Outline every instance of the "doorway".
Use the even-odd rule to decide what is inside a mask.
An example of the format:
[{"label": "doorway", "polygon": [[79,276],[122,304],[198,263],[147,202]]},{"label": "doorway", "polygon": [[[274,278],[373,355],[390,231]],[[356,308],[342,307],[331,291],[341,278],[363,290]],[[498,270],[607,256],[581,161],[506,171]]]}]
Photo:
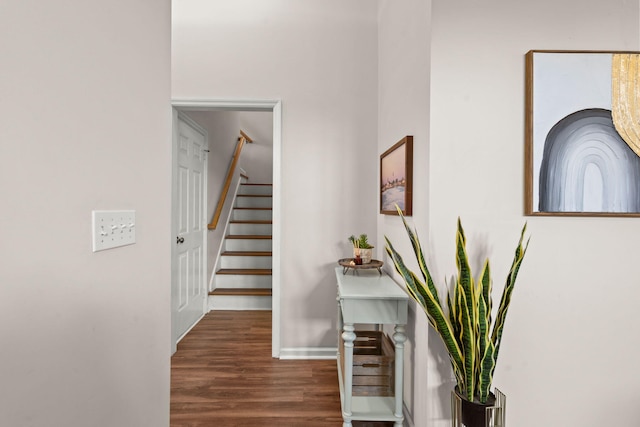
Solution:
[{"label": "doorway", "polygon": [[280,255],[281,237],[281,162],[282,140],[282,112],[281,101],[277,100],[214,100],[192,99],[173,99],[172,106],[179,111],[226,111],[249,112],[271,112],[273,124],[273,146],[272,151],[273,169],[272,173],[273,197],[272,242],[272,351],[272,357],[276,358],[280,357],[280,321],[281,259]]}]

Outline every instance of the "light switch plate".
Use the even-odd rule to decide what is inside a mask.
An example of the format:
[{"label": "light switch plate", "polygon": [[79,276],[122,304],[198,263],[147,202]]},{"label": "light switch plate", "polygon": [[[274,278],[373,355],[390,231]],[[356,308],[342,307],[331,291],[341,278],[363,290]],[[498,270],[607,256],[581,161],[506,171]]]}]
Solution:
[{"label": "light switch plate", "polygon": [[133,244],[136,240],[135,226],[135,210],[106,211],[102,210],[93,210],[92,215],[93,245],[93,252]]}]

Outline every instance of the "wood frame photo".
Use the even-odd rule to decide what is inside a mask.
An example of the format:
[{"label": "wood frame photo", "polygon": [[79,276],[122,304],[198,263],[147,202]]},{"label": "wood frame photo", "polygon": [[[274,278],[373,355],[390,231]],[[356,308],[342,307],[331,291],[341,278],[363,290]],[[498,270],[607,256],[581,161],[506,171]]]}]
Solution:
[{"label": "wood frame photo", "polygon": [[380,213],[386,215],[398,215],[395,205],[399,206],[404,216],[412,216],[412,191],[413,169],[413,136],[405,136],[380,156]]},{"label": "wood frame photo", "polygon": [[618,51],[567,51],[531,50],[526,55],[525,214],[547,216],[640,216],[640,105],[638,101],[640,92],[640,52]]}]

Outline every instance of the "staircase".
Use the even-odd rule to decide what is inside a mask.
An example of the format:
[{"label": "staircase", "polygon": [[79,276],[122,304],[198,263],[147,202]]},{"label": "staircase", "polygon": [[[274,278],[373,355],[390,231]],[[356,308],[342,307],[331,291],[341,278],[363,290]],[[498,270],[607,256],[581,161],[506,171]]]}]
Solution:
[{"label": "staircase", "polygon": [[215,277],[215,289],[209,293],[209,310],[271,310],[272,288],[272,184],[254,184],[242,183],[238,192],[232,213]]}]

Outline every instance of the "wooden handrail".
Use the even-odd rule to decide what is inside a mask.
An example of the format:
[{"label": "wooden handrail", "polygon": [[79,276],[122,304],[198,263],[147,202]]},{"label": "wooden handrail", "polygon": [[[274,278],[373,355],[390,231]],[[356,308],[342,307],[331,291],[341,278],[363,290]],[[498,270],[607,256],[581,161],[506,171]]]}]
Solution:
[{"label": "wooden handrail", "polygon": [[226,199],[240,155],[245,142],[251,143],[254,141],[249,137],[240,129],[240,136],[229,168],[222,192],[212,219],[211,223],[208,224],[208,229],[212,230],[216,228],[223,208],[224,202]]},{"label": "wooden handrail", "polygon": [[240,131],[241,137],[244,137],[246,141],[247,142],[252,143],[253,141],[248,135],[241,130]]}]

